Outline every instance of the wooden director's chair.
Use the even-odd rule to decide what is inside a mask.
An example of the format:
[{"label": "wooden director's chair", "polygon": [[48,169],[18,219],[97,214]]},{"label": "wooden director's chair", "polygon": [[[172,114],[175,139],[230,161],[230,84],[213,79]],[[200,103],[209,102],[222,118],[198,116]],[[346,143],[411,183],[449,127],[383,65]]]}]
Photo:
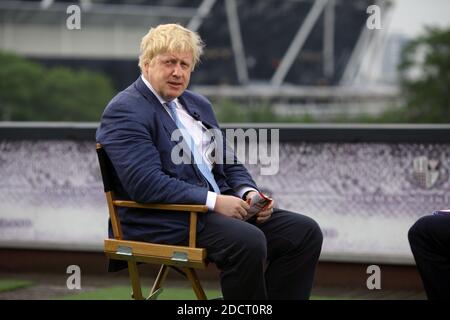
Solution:
[{"label": "wooden director's chair", "polygon": [[[168,273],[171,268],[183,274],[189,281],[198,299],[205,300],[206,296],[196,273],[195,269],[204,269],[206,265],[206,248],[196,248],[196,235],[197,213],[204,213],[208,211],[207,206],[203,205],[152,204],[143,204],[132,201],[116,199],[114,191],[113,177],[112,173],[114,169],[112,164],[101,144],[97,144],[96,148],[111,222],[113,231],[114,239],[105,239],[104,244],[104,252],[110,259],[127,261],[132,290],[132,298],[142,301],[143,297],[138,271],[137,263],[160,264],[160,269],[147,299],[155,299],[162,291],[163,284]],[[166,245],[146,242],[123,240],[122,232],[117,207],[126,207],[176,211],[180,211],[190,215],[189,246]]]}]

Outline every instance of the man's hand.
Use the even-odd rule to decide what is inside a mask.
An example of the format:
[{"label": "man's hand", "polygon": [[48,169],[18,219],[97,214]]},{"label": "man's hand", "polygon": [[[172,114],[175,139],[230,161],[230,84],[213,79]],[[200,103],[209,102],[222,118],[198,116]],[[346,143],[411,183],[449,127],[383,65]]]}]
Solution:
[{"label": "man's hand", "polygon": [[[273,212],[274,205],[274,201],[275,200],[271,199],[271,202],[265,207],[263,211],[258,212],[256,215],[257,219],[256,220],[257,223],[262,223],[269,219]],[[246,200],[249,199],[250,199],[258,192],[254,191],[249,191],[246,196]]]},{"label": "man's hand", "polygon": [[262,223],[268,220],[271,216],[273,212],[274,205],[274,201],[272,198],[270,202],[264,210],[256,214],[257,217],[256,222],[258,223]]},{"label": "man's hand", "polygon": [[237,197],[226,195],[218,195],[216,201],[215,208],[214,206],[214,211],[222,214],[227,216],[242,220],[247,216],[247,211],[250,207],[245,201]]}]

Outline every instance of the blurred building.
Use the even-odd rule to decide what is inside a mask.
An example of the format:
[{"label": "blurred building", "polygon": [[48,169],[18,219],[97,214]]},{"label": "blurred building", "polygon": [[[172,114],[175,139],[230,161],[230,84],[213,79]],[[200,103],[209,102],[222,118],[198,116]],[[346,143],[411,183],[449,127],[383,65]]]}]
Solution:
[{"label": "blurred building", "polygon": [[[338,0],[269,0],[265,1],[251,0],[83,0],[74,3],[81,8],[81,29],[69,30],[65,24],[70,15],[66,9],[75,1],[57,0],[9,1],[0,1],[0,22],[2,29],[0,36],[0,49],[14,52],[50,66],[61,65],[103,71],[111,77],[117,89],[123,89],[136,79],[140,73],[137,64],[140,40],[150,27],[163,23],[179,23],[199,32],[206,43],[205,54],[199,67],[193,74],[191,84],[198,91],[210,97],[225,97],[233,99],[264,99],[281,113],[307,113],[326,114],[345,111],[356,113],[362,108],[374,113],[381,112],[396,95],[395,79],[396,61],[392,50],[397,52],[401,45],[401,39],[386,37],[386,28],[372,31],[365,26],[368,17],[367,8],[375,1],[363,0],[350,1]],[[375,2],[380,8],[384,25],[388,24],[392,3],[387,0]]]}]

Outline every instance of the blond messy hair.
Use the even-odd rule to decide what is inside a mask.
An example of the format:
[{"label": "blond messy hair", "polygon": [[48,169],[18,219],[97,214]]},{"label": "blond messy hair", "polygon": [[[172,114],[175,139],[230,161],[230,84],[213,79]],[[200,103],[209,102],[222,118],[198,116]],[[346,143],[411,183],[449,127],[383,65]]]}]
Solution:
[{"label": "blond messy hair", "polygon": [[192,71],[200,59],[201,54],[202,56],[204,44],[200,37],[197,33],[185,28],[178,24],[163,24],[149,30],[149,31],[142,39],[140,47],[139,66],[142,71],[146,63],[150,63],[154,57],[161,53],[186,52],[192,52],[193,58]]}]

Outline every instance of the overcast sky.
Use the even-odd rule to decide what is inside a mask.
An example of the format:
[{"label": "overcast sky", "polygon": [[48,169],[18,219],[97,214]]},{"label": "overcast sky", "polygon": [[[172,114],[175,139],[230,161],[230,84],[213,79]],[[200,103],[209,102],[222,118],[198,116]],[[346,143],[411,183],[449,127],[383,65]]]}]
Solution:
[{"label": "overcast sky", "polygon": [[[394,4],[393,14],[388,31],[392,32],[405,34],[409,37],[413,37],[423,32],[425,25],[437,25],[443,27],[450,27],[450,0],[393,0]],[[381,20],[383,24],[383,12],[381,12]]]}]

